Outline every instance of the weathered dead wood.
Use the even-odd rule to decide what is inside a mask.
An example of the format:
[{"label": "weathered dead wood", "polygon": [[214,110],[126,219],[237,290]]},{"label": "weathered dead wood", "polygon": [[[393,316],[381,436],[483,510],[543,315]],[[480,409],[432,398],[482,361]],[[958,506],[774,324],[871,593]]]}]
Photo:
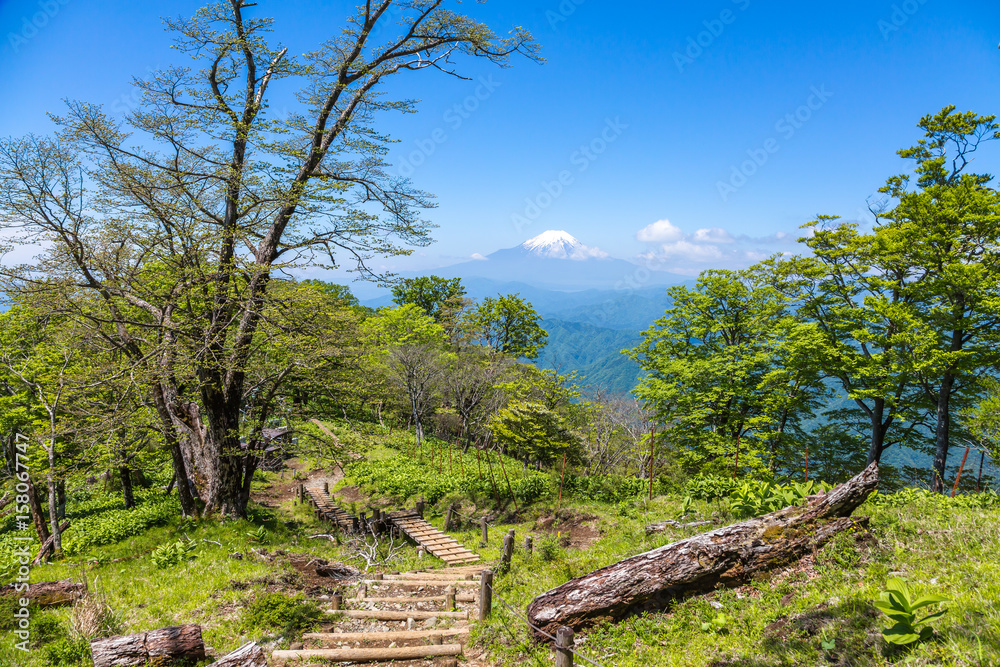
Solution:
[{"label": "weathered dead wood", "polygon": [[195,624],[172,626],[147,632],[95,640],[91,644],[94,667],[122,667],[154,665],[169,661],[196,661],[205,659],[204,646],[200,626]]},{"label": "weathered dead wood", "polygon": [[254,642],[250,642],[210,664],[209,667],[268,667],[266,656],[262,648]]},{"label": "weathered dead wood", "polygon": [[712,521],[699,521],[684,523],[674,520],[668,520],[658,523],[650,524],[645,526],[645,533],[648,535],[658,532],[662,532],[669,528],[679,528],[696,527],[704,525],[710,525]]},{"label": "weathered dead wood", "polygon": [[662,609],[671,601],[691,593],[710,590],[720,585],[729,586],[744,582],[753,574],[797,560],[842,531],[868,520],[850,518],[851,513],[877,488],[878,466],[873,464],[855,477],[825,494],[813,497],[803,506],[788,507],[764,516],[714,530],[640,554],[572,580],[535,598],[528,606],[527,613],[532,624],[552,635],[563,625],[579,629],[602,621],[617,620],[645,610]]},{"label": "weathered dead wood", "polygon": [[359,570],[350,566],[344,565],[337,564],[333,565],[317,565],[315,569],[318,576],[328,577],[336,579],[352,579],[361,577],[364,574]]},{"label": "weathered dead wood", "polygon": [[86,592],[86,586],[82,583],[75,582],[70,580],[31,583],[28,589],[23,591],[18,591],[14,582],[0,587],[0,596],[12,596],[29,599],[41,606],[51,606],[67,604],[71,604]]},{"label": "weathered dead wood", "polygon": [[[37,565],[52,551],[54,543],[55,537],[56,536],[50,535],[49,536],[42,545],[38,553],[32,563],[32,565]],[[61,535],[70,527],[71,523],[70,521],[65,521],[59,528],[59,534]]]}]

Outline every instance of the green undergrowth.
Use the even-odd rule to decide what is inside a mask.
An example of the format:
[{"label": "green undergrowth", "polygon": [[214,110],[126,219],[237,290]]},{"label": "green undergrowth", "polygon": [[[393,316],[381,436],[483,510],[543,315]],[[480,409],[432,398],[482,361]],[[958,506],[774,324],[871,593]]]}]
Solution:
[{"label": "green undergrowth", "polygon": [[[201,624],[205,642],[219,656],[253,639],[284,648],[303,630],[315,626],[316,606],[292,598],[303,589],[302,577],[287,559],[290,554],[339,560],[342,550],[326,539],[309,540],[307,536],[328,532],[328,527],[317,523],[308,507],[289,504],[277,510],[257,506],[251,507],[251,521],[196,521],[172,518],[164,524],[150,527],[111,544],[93,546],[64,560],[32,569],[31,582],[68,579],[87,582],[92,599],[100,599],[115,620],[114,630],[124,634],[186,623]],[[87,636],[74,627],[74,618],[82,615],[72,607],[32,609],[31,623],[32,643],[28,654],[13,648],[16,640],[8,624],[0,623],[0,665],[31,667],[90,665]],[[162,553],[183,544],[178,558],[164,558]],[[273,604],[275,592],[279,599],[294,599],[291,605]],[[7,609],[0,609],[3,620],[11,617]]]},{"label": "green undergrowth", "polygon": [[[604,624],[578,634],[578,651],[602,664],[626,667],[656,665],[743,667],[819,665],[964,665],[980,667],[1000,664],[1000,545],[1000,509],[992,499],[950,499],[922,492],[904,492],[904,496],[876,496],[855,513],[871,517],[870,533],[860,530],[841,534],[819,551],[817,563],[810,558],[787,570],[772,572],[736,589],[725,589],[684,599],[657,613],[647,613],[619,623]],[[496,590],[500,602],[491,621],[478,629],[476,637],[502,666],[550,664],[551,649],[534,643],[520,614],[536,595],[580,575],[704,529],[677,529],[655,538],[646,538],[642,529],[648,518],[644,511],[607,513],[597,506],[573,508],[599,515],[600,539],[587,550],[557,549],[554,558],[518,551],[510,573],[497,579]],[[880,634],[890,623],[873,605],[889,578],[905,577],[916,590],[946,596],[948,612],[933,624],[937,631],[932,639],[907,649],[889,645]],[[668,516],[669,501],[657,499],[649,509]],[[699,506],[706,513],[712,506]]]},{"label": "green undergrowth", "polygon": [[[477,506],[495,508],[558,499],[561,482],[564,497],[578,500],[617,503],[645,496],[649,491],[649,480],[616,475],[582,476],[570,471],[564,476],[558,470],[540,471],[506,455],[472,449],[464,453],[459,445],[428,436],[419,448],[412,434],[400,431],[390,432],[369,431],[363,435],[367,442],[364,458],[345,465],[346,478],[340,486],[357,485],[370,496],[382,497],[399,506],[410,505],[419,497],[432,504],[466,500]],[[343,443],[355,442],[357,433],[336,422],[327,422]],[[667,479],[656,479],[653,491],[660,495],[670,489]]]}]

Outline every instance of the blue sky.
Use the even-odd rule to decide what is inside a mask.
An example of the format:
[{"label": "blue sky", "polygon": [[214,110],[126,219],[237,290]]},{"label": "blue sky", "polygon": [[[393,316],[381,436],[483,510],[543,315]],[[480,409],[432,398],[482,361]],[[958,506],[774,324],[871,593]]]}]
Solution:
[{"label": "blue sky", "polygon": [[[419,114],[385,117],[385,129],[400,142],[392,153],[394,168],[437,197],[435,244],[407,258],[377,263],[394,270],[433,268],[515,245],[547,229],[564,229],[589,245],[625,259],[654,257],[662,268],[691,275],[704,268],[742,266],[770,252],[793,250],[799,227],[820,212],[855,218],[887,176],[909,169],[894,151],[917,142],[919,117],[949,104],[983,113],[1000,112],[1000,3],[929,0],[799,3],[728,0],[694,3],[510,0],[456,5],[500,31],[519,24],[535,34],[546,62],[540,65],[521,59],[503,71],[467,60],[459,68],[473,80],[463,81],[427,71],[394,82],[392,92],[420,98]],[[62,98],[78,98],[124,110],[131,102],[130,78],[181,59],[170,47],[158,15],[193,13],[198,2],[144,3],[80,0],[0,1],[0,59],[3,82],[0,134],[50,131],[45,112],[59,112]],[[277,18],[274,38],[300,54],[333,34],[354,3],[261,0],[254,11]],[[984,149],[977,168],[997,172],[1000,144]]]}]

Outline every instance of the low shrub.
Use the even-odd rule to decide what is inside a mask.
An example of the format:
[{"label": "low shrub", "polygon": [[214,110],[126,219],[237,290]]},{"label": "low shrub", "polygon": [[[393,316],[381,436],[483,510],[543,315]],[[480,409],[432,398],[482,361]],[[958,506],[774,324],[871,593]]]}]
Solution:
[{"label": "low shrub", "polygon": [[243,617],[243,626],[248,631],[269,631],[278,630],[286,636],[299,634],[304,631],[315,628],[323,615],[321,609],[314,603],[305,599],[303,595],[290,596],[279,593],[270,593],[256,599],[247,607]]}]

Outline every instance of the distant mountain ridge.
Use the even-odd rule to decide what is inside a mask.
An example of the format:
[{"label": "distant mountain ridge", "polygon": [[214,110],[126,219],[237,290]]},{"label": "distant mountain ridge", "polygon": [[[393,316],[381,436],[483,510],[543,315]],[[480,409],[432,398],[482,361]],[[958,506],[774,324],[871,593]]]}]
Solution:
[{"label": "distant mountain ridge", "polygon": [[[429,271],[404,273],[404,277],[433,274],[445,278],[460,278],[470,298],[479,301],[488,296],[516,293],[531,303],[542,318],[542,325],[550,335],[538,361],[539,366],[565,372],[576,371],[585,377],[584,383],[618,393],[628,393],[640,378],[639,366],[619,353],[622,349],[636,346],[641,338],[641,332],[662,316],[672,302],[666,291],[667,286],[693,283],[690,278],[663,272],[649,272],[630,262],[612,257],[598,248],[586,245],[564,230],[548,230],[515,247],[498,250],[485,257]],[[363,305],[375,308],[392,306],[392,296],[386,295],[362,301]]]},{"label": "distant mountain ridge", "polygon": [[587,246],[564,230],[548,230],[515,247],[498,250],[483,257],[426,272],[448,278],[483,278],[506,283],[513,279],[550,290],[577,291],[590,289],[615,290],[634,285],[639,277],[644,278],[644,286],[676,284],[688,279],[679,275],[656,271],[648,271],[631,262],[611,257],[599,248]]}]

